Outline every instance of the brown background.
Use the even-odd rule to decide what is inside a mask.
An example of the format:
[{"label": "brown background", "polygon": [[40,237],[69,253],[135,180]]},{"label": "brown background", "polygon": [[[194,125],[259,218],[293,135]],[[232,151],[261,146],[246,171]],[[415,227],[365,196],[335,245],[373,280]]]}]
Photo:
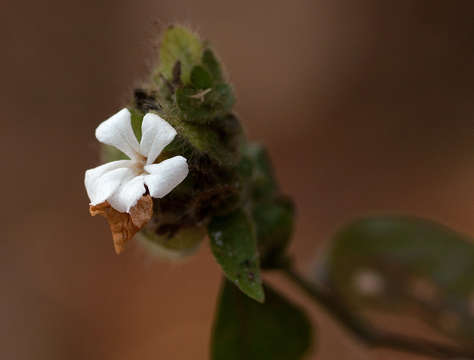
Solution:
[{"label": "brown background", "polygon": [[[0,81],[2,177],[0,181],[1,197],[2,250],[0,254],[0,358],[5,359],[143,359],[206,359],[214,305],[221,276],[206,244],[187,264],[171,264],[154,260],[135,245],[121,257],[115,256],[105,221],[88,216],[88,201],[83,186],[83,171],[98,164],[98,145],[92,133],[98,123],[122,107],[134,85],[145,76],[152,59],[152,44],[160,28],[176,20],[190,25],[215,44],[238,93],[237,110],[251,137],[268,145],[284,190],[294,196],[299,212],[293,251],[301,269],[308,271],[323,243],[339,225],[357,215],[385,212],[403,212],[434,219],[469,234],[474,234],[474,144],[474,2],[470,1],[320,1],[310,0],[276,1],[159,0],[3,1],[0,6]],[[319,326],[319,352],[310,359],[412,359],[408,356],[382,351],[368,352],[298,293],[297,302],[304,304]],[[289,294],[298,292],[276,274],[269,279]]]}]

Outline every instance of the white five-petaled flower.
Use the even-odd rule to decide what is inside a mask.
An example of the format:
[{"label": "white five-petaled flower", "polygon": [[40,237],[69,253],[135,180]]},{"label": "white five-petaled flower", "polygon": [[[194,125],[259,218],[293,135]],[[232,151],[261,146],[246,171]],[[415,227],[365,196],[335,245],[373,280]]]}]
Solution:
[{"label": "white five-petaled flower", "polygon": [[97,205],[106,201],[116,210],[120,212],[128,212],[146,192],[145,184],[148,189],[150,196],[156,198],[161,198],[166,195],[185,179],[189,172],[186,159],[181,156],[175,156],[156,164],[154,162],[163,150],[176,137],[176,130],[167,122],[156,114],[148,113],[144,116],[142,124],[142,137],[139,144],[132,129],[130,111],[125,108],[102,123],[97,128],[95,134],[97,139],[101,142],[115,147],[127,155],[131,160],[121,160],[110,162],[86,171],[85,176],[85,186],[92,205]]}]

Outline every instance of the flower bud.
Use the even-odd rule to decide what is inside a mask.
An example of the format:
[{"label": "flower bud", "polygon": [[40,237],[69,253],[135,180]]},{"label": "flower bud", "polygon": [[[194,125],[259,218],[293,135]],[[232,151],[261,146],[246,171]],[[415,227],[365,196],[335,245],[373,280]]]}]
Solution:
[{"label": "flower bud", "polygon": [[137,239],[146,250],[151,254],[169,260],[177,260],[182,259],[195,253],[205,237],[206,233],[205,229],[201,227],[195,226],[193,227],[183,228],[171,237],[167,235],[159,235],[147,229],[141,231],[137,238]]}]

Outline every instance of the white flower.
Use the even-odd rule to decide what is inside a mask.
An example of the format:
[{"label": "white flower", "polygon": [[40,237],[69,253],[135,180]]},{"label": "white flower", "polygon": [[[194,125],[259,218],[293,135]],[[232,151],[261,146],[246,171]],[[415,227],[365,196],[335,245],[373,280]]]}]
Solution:
[{"label": "white flower", "polygon": [[96,205],[106,201],[115,209],[120,212],[128,212],[146,192],[145,184],[148,189],[150,196],[156,198],[161,198],[166,195],[185,179],[189,172],[186,159],[181,156],[175,156],[154,165],[156,159],[162,151],[176,137],[176,130],[168,123],[156,114],[148,113],[144,116],[142,124],[142,137],[139,144],[131,127],[131,113],[125,108],[102,123],[97,128],[95,134],[97,139],[101,142],[115,147],[127,155],[131,159],[110,162],[86,171],[85,176],[85,186],[92,205]]}]

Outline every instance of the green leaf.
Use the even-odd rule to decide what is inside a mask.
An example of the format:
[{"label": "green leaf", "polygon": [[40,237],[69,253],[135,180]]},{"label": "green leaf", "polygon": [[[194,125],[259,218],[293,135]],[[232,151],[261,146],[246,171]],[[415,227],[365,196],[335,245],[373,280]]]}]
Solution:
[{"label": "green leaf", "polygon": [[258,255],[254,229],[249,217],[242,210],[238,210],[226,216],[214,217],[208,227],[208,231],[211,242],[211,248],[214,255],[228,279],[232,281],[240,290],[250,297],[260,302],[264,302],[264,293],[260,274],[259,259]]},{"label": "green leaf", "polygon": [[291,303],[281,295],[269,287],[265,286],[266,300],[265,304],[260,304],[246,297],[227,281],[225,281],[222,289],[212,336],[211,353],[211,360],[299,360],[309,351],[313,337],[311,324],[303,310]]},{"label": "green leaf", "polygon": [[252,192],[252,197],[256,202],[264,199],[273,198],[278,191],[278,186],[271,162],[270,158],[264,147],[258,144],[248,144],[243,150],[244,156],[245,156],[251,159],[254,165],[254,172],[252,178],[251,190]]},{"label": "green leaf", "polygon": [[131,113],[131,120],[132,128],[137,139],[140,142],[142,134],[142,128],[141,130],[144,115],[143,113],[135,108],[130,107],[129,109]]},{"label": "green leaf", "polygon": [[217,82],[221,82],[223,79],[221,67],[212,50],[208,49],[206,49],[203,54],[202,60],[202,64],[206,67],[212,76],[214,81]]},{"label": "green leaf", "polygon": [[202,44],[198,36],[185,27],[179,26],[172,26],[165,31],[161,42],[160,51],[160,62],[158,70],[164,77],[170,81],[173,81],[173,70],[177,62],[179,62],[181,67],[181,79],[184,84],[188,84],[190,80],[191,69],[195,65],[200,64],[202,52],[203,51]]},{"label": "green leaf", "polygon": [[357,221],[344,228],[336,235],[332,248],[327,257],[327,264],[322,270],[324,281],[353,306],[358,306],[360,312],[374,307],[398,314],[414,315],[429,323],[436,329],[458,341],[472,345],[474,338],[474,247],[472,240],[436,223],[416,218],[400,217],[377,217]]},{"label": "green leaf", "polygon": [[[233,95],[232,88],[226,84],[219,84],[211,88],[201,89],[196,89],[193,87],[185,87],[179,88],[176,92],[176,101],[178,106],[181,111],[184,120],[195,123],[206,124],[215,120],[219,117],[224,115],[230,111],[235,100]],[[203,78],[194,80],[202,85],[208,80]]]},{"label": "green leaf", "polygon": [[242,157],[238,167],[239,174],[246,185],[246,195],[249,199],[249,201],[252,217],[256,225],[258,247],[261,257],[261,263],[264,268],[274,268],[279,266],[284,257],[284,253],[290,240],[293,230],[294,212],[294,208],[290,199],[280,194],[278,186],[269,155],[263,146],[256,144],[246,144],[242,151]]},{"label": "green leaf", "polygon": [[235,102],[235,99],[232,88],[229,84],[221,83],[222,84],[217,84],[209,94],[208,99],[209,103],[214,105],[218,110],[218,114],[224,114],[230,111]]},{"label": "green leaf", "polygon": [[197,90],[192,87],[183,87],[176,90],[176,102],[183,116],[184,120],[195,123],[204,124],[208,122],[208,120],[212,119],[212,109],[205,105],[205,97],[209,92],[205,90]]},{"label": "green leaf", "polygon": [[236,165],[240,158],[240,154],[233,148],[229,146],[228,139],[224,138],[217,132],[208,125],[183,121],[172,112],[163,112],[159,114],[164,118],[177,130],[178,135],[171,145],[178,151],[174,155],[182,155],[188,158],[204,157],[208,157],[220,166],[229,167]]},{"label": "green leaf", "polygon": [[261,257],[262,267],[267,268],[272,268],[278,266],[281,261],[290,240],[293,231],[294,215],[294,207],[289,198],[283,196],[270,201],[266,201],[255,204],[252,213],[256,226],[258,247]]},{"label": "green leaf", "polygon": [[113,146],[103,144],[101,147],[100,157],[102,162],[107,163],[105,162],[110,162],[118,160],[129,160],[129,157]]},{"label": "green leaf", "polygon": [[203,68],[205,67],[199,66],[195,66],[192,68],[191,75],[191,85],[197,89],[207,89],[212,87],[213,83],[211,76],[208,71]]}]

